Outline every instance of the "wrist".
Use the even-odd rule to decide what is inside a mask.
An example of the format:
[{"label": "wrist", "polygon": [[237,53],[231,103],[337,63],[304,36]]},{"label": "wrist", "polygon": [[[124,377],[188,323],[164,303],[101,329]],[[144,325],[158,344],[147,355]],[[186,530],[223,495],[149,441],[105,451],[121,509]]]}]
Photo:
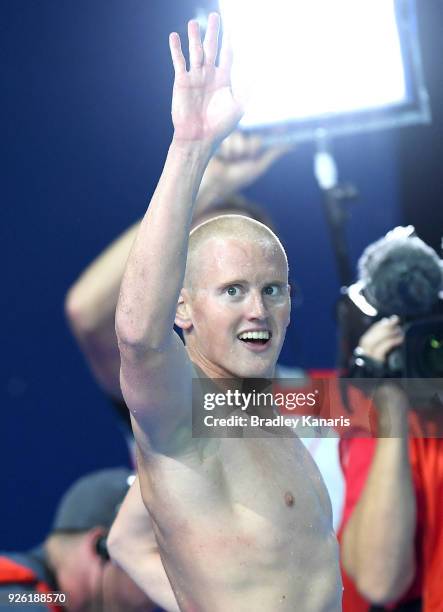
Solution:
[{"label": "wrist", "polygon": [[360,346],[355,348],[350,361],[350,369],[354,374],[354,376],[359,376],[363,378],[384,378],[386,375],[386,370],[384,362],[378,360],[370,355]]},{"label": "wrist", "polygon": [[193,184],[194,198],[196,198],[202,179],[211,155],[211,151],[210,147],[202,143],[181,140],[173,138],[168,151],[168,162],[172,164],[175,171],[187,178],[187,183]]},{"label": "wrist", "polygon": [[198,140],[188,140],[179,137],[174,133],[169,150],[174,152],[178,155],[182,156],[186,159],[203,159],[206,165],[214,152],[214,145],[209,142]]},{"label": "wrist", "polygon": [[379,386],[375,393],[373,398],[378,414],[378,433],[379,437],[401,437],[406,436],[408,432],[409,414],[409,402],[404,392],[391,382],[387,381]]}]

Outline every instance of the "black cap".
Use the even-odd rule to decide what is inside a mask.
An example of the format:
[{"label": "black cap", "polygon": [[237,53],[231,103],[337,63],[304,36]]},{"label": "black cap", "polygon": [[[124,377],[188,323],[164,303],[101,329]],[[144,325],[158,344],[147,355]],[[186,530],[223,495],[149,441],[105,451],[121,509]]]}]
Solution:
[{"label": "black cap", "polygon": [[94,472],[80,478],[66,491],[58,505],[51,532],[70,531],[86,531],[94,527],[99,526],[110,529],[119,508],[132,482],[133,475],[127,468],[113,468]]}]

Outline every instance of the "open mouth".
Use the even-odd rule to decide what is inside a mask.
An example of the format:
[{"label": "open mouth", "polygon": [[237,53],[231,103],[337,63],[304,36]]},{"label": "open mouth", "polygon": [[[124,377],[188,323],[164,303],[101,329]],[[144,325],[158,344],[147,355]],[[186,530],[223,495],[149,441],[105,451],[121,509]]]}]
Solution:
[{"label": "open mouth", "polygon": [[238,335],[237,338],[246,344],[253,346],[263,346],[267,345],[270,341],[272,337],[272,333],[267,330],[262,330],[260,331],[254,331],[244,332]]}]

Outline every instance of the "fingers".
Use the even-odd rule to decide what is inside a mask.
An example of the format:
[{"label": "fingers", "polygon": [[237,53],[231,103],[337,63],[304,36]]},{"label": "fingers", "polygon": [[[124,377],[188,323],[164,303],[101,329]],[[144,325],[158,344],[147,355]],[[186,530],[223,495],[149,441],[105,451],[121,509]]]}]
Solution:
[{"label": "fingers", "polygon": [[394,348],[402,344],[404,337],[403,331],[399,324],[400,319],[395,316],[383,319],[372,325],[369,329],[360,339],[359,345],[368,356],[379,361],[384,361],[388,353]]},{"label": "fingers", "polygon": [[203,47],[201,42],[200,31],[199,25],[197,21],[191,20],[188,24],[189,55],[190,69],[200,68],[203,64],[204,56]]},{"label": "fingers", "polygon": [[403,340],[403,331],[399,324],[400,319],[396,315],[390,316],[392,317],[382,319],[378,324],[377,331],[380,339],[398,339]]},{"label": "fingers", "polygon": [[379,361],[385,361],[387,356],[393,349],[402,344],[403,340],[403,337],[399,337],[395,338],[388,338],[379,343],[373,352],[373,358]]},{"label": "fingers", "polygon": [[218,43],[220,24],[220,16],[216,13],[211,13],[208,19],[208,23],[205,37],[203,45],[204,55],[204,60],[206,64],[215,64],[216,59],[218,50]]},{"label": "fingers", "polygon": [[287,153],[294,150],[294,145],[275,146],[267,147],[261,137],[254,134],[246,134],[240,130],[236,130],[223,141],[217,153],[217,157],[226,162],[247,161],[254,162],[257,173],[263,172],[282,156]]},{"label": "fingers", "polygon": [[174,68],[176,74],[182,73],[186,71],[186,64],[185,59],[183,55],[181,47],[181,43],[179,35],[175,32],[170,34],[169,41],[171,56]]},{"label": "fingers", "polygon": [[399,325],[399,318],[395,315],[388,318],[384,318],[372,325],[366,333],[368,336],[371,335],[382,337],[389,335],[393,333],[397,333],[403,331]]},{"label": "fingers", "polygon": [[263,171],[270,167],[271,165],[286,154],[294,150],[294,146],[288,146],[284,145],[286,146],[272,147],[268,148],[264,151],[261,159],[263,167]]},{"label": "fingers", "polygon": [[259,137],[246,135],[239,130],[236,130],[223,141],[217,154],[218,156],[226,161],[233,161],[245,159],[250,159],[256,157],[261,151],[263,147],[262,141]]},{"label": "fingers", "polygon": [[382,319],[382,321],[381,322],[393,325],[398,325],[400,322],[400,318],[396,315],[395,315],[390,316],[390,317]]},{"label": "fingers", "polygon": [[[208,20],[208,24],[204,41],[202,45],[199,23],[195,20],[188,21],[189,60],[189,65],[190,69],[202,68],[203,64],[210,65],[214,65],[217,57],[220,25],[220,16],[216,13],[210,13]],[[172,60],[176,73],[180,73],[186,71],[186,61],[183,55],[179,35],[175,32],[170,35],[170,45]],[[231,65],[225,59],[225,65]]]}]

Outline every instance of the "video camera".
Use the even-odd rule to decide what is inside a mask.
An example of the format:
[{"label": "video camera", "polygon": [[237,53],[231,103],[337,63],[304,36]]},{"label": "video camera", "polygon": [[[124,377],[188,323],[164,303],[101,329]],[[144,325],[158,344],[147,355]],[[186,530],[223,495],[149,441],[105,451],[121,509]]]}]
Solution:
[{"label": "video camera", "polygon": [[[363,353],[359,347],[355,348],[350,364],[351,374],[345,374],[345,377],[370,378],[443,378],[443,299],[438,299],[428,315],[406,316],[401,317],[401,325],[404,335],[404,342],[389,353],[384,363],[375,362]],[[384,317],[364,297],[361,283],[356,283],[347,289],[347,297],[352,306],[346,313],[348,333],[350,337],[347,342],[357,344],[359,339],[368,328]]]},{"label": "video camera", "polygon": [[404,341],[402,345],[392,351],[387,357],[385,367],[387,377],[418,378],[443,378],[443,316],[432,316],[430,317],[409,322],[403,325],[404,335]]}]

